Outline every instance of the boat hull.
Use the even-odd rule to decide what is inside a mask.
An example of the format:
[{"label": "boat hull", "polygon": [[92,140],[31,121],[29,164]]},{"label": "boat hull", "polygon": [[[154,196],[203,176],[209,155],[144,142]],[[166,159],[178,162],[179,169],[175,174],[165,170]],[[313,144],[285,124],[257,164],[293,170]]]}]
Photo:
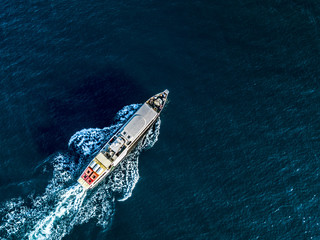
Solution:
[{"label": "boat hull", "polygon": [[140,140],[145,136],[147,132],[154,124],[160,115],[166,102],[169,91],[165,89],[165,91],[155,95],[146,101],[124,125],[110,139],[99,152],[89,164],[77,181],[79,182],[85,190],[94,188],[114,170],[119,164],[137,145]]}]

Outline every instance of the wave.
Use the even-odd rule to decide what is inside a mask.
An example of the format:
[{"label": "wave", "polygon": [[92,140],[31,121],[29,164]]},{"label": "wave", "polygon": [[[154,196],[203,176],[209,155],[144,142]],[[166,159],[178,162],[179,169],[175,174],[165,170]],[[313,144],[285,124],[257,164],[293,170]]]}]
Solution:
[{"label": "wave", "polygon": [[[150,148],[154,145],[158,138],[160,126],[160,118],[155,124],[147,133],[145,138],[138,145],[119,165],[99,186],[89,192],[85,192],[81,186],[75,182],[83,169],[90,160],[105,143],[132,115],[141,105],[139,104],[133,104],[125,107],[117,113],[115,120],[115,124],[102,129],[96,128],[84,129],[75,133],[70,139],[68,146],[71,153],[58,153],[50,157],[49,161],[53,168],[53,175],[45,189],[44,193],[37,196],[30,195],[25,199],[19,197],[6,202],[0,207],[0,216],[2,219],[0,226],[0,235],[5,239],[61,239],[69,233],[70,233],[74,226],[86,223],[90,220],[95,220],[96,224],[108,230],[115,212],[115,201],[126,201],[132,194],[134,188],[139,179],[138,162],[140,152],[144,149]],[[73,160],[77,154],[77,163]],[[43,171],[48,171],[45,165]]]}]

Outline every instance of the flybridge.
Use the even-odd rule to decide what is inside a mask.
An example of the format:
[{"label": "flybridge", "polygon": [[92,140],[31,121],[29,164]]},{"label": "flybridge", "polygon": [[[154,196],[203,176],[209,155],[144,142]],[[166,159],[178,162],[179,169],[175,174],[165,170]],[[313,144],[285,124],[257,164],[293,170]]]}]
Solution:
[{"label": "flybridge", "polygon": [[170,91],[167,90],[155,95],[146,101],[128,121],[124,125],[106,144],[89,164],[78,180],[79,183],[86,189],[93,188],[111,172],[125,157],[134,147],[138,141],[142,138],[149,128],[153,125],[160,114],[167,100],[169,92]]}]

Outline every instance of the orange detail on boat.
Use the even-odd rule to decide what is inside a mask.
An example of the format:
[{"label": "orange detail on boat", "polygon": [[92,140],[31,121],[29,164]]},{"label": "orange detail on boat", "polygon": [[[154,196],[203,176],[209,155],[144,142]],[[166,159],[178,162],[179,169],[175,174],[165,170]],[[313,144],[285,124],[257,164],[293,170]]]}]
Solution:
[{"label": "orange detail on boat", "polygon": [[85,181],[90,185],[92,184],[93,180],[91,178],[87,178]]},{"label": "orange detail on boat", "polygon": [[88,167],[84,172],[81,177],[83,180],[87,180],[89,177],[93,172],[92,168]]},{"label": "orange detail on boat", "polygon": [[91,167],[87,167],[87,170],[86,168],[85,172],[89,177],[90,175],[93,171]]},{"label": "orange detail on boat", "polygon": [[85,173],[83,173],[81,177],[82,179],[86,180],[89,176]]},{"label": "orange detail on boat", "polygon": [[98,177],[99,175],[95,172],[93,172],[90,176],[90,177],[94,182]]}]

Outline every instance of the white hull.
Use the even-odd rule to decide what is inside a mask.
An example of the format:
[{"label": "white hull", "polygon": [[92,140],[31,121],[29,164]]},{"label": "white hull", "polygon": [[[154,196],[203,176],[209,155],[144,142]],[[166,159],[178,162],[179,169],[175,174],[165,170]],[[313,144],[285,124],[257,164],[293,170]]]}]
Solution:
[{"label": "white hull", "polygon": [[89,164],[77,181],[86,189],[91,189],[98,185],[103,179],[111,173],[136,145],[139,140],[141,140],[147,131],[155,122],[159,116],[166,102],[169,91],[167,90],[156,95],[147,100],[137,111],[117,132],[100,151],[94,159]]}]

